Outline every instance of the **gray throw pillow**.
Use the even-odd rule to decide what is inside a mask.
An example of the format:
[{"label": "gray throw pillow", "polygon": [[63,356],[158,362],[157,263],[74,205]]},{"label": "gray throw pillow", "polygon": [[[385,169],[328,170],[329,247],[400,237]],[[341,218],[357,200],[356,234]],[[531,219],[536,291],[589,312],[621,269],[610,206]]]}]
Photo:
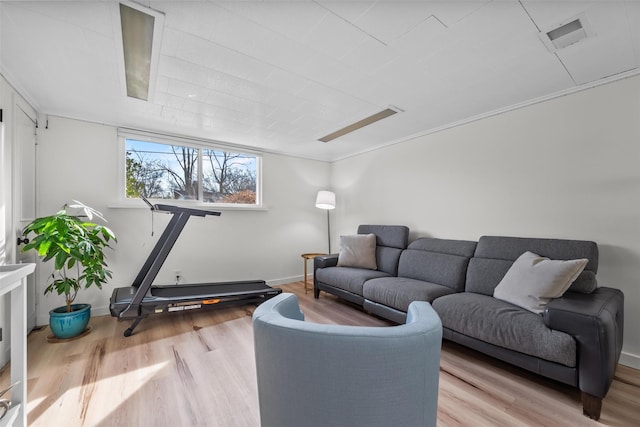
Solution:
[{"label": "gray throw pillow", "polygon": [[337,265],[344,267],[350,267],[377,270],[376,255],[376,238],[375,234],[360,234],[356,235],[340,236],[340,248]]},{"label": "gray throw pillow", "polygon": [[580,274],[572,284],[568,290],[569,291],[577,292],[587,294],[593,293],[598,287],[598,283],[595,275],[593,271],[583,270]]},{"label": "gray throw pillow", "polygon": [[539,314],[543,312],[550,299],[561,297],[583,270],[587,263],[588,259],[565,260],[551,260],[531,252],[525,252],[516,260],[495,289],[493,296],[498,299],[502,300]]}]

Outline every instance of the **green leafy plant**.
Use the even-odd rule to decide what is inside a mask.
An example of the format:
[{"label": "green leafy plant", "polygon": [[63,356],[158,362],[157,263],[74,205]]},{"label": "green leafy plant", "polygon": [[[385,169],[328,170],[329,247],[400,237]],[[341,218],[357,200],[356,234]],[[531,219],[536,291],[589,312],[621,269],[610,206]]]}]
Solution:
[{"label": "green leafy plant", "polygon": [[[23,234],[28,237],[31,233],[35,236],[24,246],[23,251],[36,250],[44,262],[54,260],[54,271],[51,276],[51,281],[45,290],[45,295],[51,293],[55,290],[57,294],[65,296],[67,312],[72,310],[71,306],[77,295],[78,290],[94,285],[101,289],[103,284],[112,276],[112,272],[108,269],[105,261],[104,250],[109,247],[111,241],[117,242],[116,236],[109,228],[92,222],[94,216],[99,218],[106,222],[101,213],[81,203],[74,200],[74,204],[69,205],[65,204],[62,209],[53,215],[35,219],[23,229]],[[87,222],[79,216],[68,214],[69,208],[79,210],[88,218]]]}]

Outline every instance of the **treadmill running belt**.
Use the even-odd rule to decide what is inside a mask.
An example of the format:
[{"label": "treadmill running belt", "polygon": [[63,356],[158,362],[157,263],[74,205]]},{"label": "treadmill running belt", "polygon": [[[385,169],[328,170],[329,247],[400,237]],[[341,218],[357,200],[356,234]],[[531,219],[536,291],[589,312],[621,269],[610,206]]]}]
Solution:
[{"label": "treadmill running belt", "polygon": [[272,290],[269,286],[263,283],[257,282],[246,282],[226,283],[217,283],[190,285],[156,286],[151,288],[151,295],[154,297],[171,298],[180,297],[215,297],[244,294],[263,293],[267,290]]}]

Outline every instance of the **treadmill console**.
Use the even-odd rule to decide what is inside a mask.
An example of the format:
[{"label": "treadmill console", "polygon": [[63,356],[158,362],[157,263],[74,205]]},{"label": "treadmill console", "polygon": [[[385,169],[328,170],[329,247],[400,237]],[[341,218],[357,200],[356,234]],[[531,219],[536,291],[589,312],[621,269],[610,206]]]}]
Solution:
[{"label": "treadmill console", "polygon": [[141,195],[141,199],[149,206],[149,208],[153,211],[176,214],[174,213],[184,213],[190,215],[199,216],[203,217],[207,215],[220,216],[221,212],[217,211],[203,210],[205,209],[188,208],[174,205],[158,204],[152,204],[148,199]]}]

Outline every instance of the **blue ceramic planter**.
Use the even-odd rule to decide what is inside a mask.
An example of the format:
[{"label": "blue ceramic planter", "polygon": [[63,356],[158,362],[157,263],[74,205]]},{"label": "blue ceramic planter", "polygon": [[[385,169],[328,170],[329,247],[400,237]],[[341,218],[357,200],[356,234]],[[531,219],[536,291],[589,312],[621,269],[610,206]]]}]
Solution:
[{"label": "blue ceramic planter", "polygon": [[91,304],[71,304],[72,312],[66,312],[66,306],[59,307],[54,309],[49,312],[50,318],[49,326],[55,337],[61,339],[66,339],[75,337],[83,333],[87,326],[90,318]]}]

